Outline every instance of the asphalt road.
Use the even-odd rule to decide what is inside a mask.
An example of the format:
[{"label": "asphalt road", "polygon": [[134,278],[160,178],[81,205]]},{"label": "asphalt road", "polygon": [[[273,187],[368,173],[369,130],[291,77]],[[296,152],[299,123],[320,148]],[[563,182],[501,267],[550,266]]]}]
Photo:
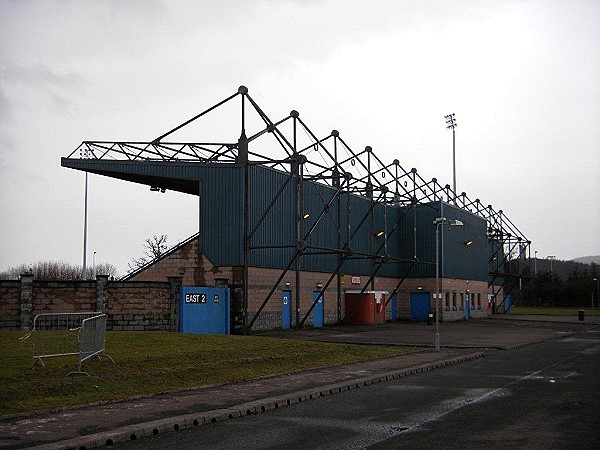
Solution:
[{"label": "asphalt road", "polygon": [[323,449],[459,448],[472,449],[600,449],[600,330],[594,328],[575,336],[529,346],[518,350],[493,352],[484,358],[422,374],[365,387],[267,412],[260,414],[117,444],[112,448],[131,449],[177,449],[194,448],[231,450],[236,448],[259,449],[298,448]]}]

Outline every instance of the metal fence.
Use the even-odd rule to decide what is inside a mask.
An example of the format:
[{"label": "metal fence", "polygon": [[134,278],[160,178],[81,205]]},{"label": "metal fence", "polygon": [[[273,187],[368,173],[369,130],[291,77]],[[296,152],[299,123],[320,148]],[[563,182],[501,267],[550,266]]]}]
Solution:
[{"label": "metal fence", "polygon": [[100,312],[86,312],[84,313],[46,313],[36,315],[33,322],[32,339],[32,355],[35,363],[44,366],[43,358],[70,356],[77,356],[78,360],[77,370],[67,375],[78,374],[90,375],[81,370],[82,362],[94,357],[106,357],[114,364],[113,359],[105,353],[105,336],[107,316]]}]

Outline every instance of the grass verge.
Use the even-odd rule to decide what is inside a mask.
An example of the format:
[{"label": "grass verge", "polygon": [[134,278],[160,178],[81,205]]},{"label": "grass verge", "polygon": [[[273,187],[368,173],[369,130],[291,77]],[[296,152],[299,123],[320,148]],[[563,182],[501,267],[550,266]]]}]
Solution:
[{"label": "grass verge", "polygon": [[240,382],[270,375],[283,374],[318,367],[376,359],[412,352],[407,348],[325,343],[252,336],[197,335],[161,332],[107,332],[106,351],[116,361],[115,366],[105,359],[83,362],[83,369],[92,376],[67,376],[77,365],[75,356],[44,359],[46,367],[34,366],[31,354],[31,339],[20,339],[24,332],[0,332],[0,415],[37,411],[101,401],[117,400],[139,395],[148,395],[206,385]]}]

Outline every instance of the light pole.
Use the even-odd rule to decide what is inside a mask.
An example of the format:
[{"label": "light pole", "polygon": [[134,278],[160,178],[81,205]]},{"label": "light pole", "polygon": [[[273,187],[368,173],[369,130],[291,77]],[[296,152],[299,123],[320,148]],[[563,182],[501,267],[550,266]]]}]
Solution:
[{"label": "light pole", "polygon": [[[600,301],[600,291],[599,282],[598,278],[593,278],[593,281],[596,281],[597,295],[599,300]],[[594,311],[594,302],[593,291],[592,293],[592,321],[594,321],[594,316],[595,318]]]},{"label": "light pole", "polygon": [[457,124],[454,113],[444,116],[446,120],[446,129],[452,129],[453,143],[453,182],[454,200],[455,205],[456,203],[457,188],[456,185],[456,170],[455,147],[455,129],[457,126]]},{"label": "light pole", "polygon": [[537,276],[537,255],[538,251],[535,251],[534,264],[534,276]]},{"label": "light pole", "polygon": [[96,278],[96,251],[94,251],[93,254],[93,274],[95,280]]},{"label": "light pole", "polygon": [[86,170],[85,175],[85,183],[84,206],[84,225],[83,248],[83,271],[85,274],[87,256],[86,258],[87,242],[87,227],[88,205],[88,173]]},{"label": "light pole", "polygon": [[436,298],[435,321],[435,351],[440,351],[439,315],[441,290],[440,284],[439,263],[439,231],[440,225],[447,224],[450,226],[463,226],[463,222],[459,220],[449,220],[443,217],[439,217],[434,220],[433,223],[436,227]]},{"label": "light pole", "polygon": [[550,268],[551,276],[553,273],[552,262],[555,258],[556,260],[556,256],[552,255],[550,255],[546,258],[550,260]]}]

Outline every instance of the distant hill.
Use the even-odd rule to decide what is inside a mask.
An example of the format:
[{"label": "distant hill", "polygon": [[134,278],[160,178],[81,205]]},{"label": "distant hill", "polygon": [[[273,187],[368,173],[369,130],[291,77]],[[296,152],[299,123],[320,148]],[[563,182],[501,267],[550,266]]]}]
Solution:
[{"label": "distant hill", "polygon": [[[598,272],[600,264],[593,263],[594,257],[598,261],[599,256],[589,256],[591,257],[579,258],[572,260],[550,260],[546,258],[532,258],[527,262],[523,268],[533,274],[537,273],[539,275],[545,272],[551,272],[563,279],[566,280],[571,276],[575,274],[583,274],[588,273],[595,277]],[[593,262],[579,262],[582,260],[589,260]],[[516,270],[518,271],[519,264],[517,261]],[[510,272],[512,270],[507,267],[507,271]]]},{"label": "distant hill", "polygon": [[597,256],[588,256],[584,257],[574,258],[573,261],[585,264],[591,264],[592,262],[596,264],[600,264],[600,255],[595,255]]}]

